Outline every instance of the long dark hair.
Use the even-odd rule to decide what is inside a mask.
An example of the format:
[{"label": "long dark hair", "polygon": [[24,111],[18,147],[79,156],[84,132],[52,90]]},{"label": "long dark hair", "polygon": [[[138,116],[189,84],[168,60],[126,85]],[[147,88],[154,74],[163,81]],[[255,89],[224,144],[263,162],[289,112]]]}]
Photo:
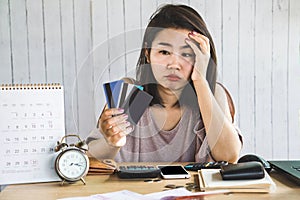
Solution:
[{"label": "long dark hair", "polygon": [[[144,90],[146,91],[154,97],[150,105],[157,104],[163,105],[163,103],[158,93],[157,88],[157,83],[154,77],[150,64],[147,60],[146,54],[147,50],[149,56],[150,54],[152,43],[158,33],[163,30],[167,28],[180,29],[184,29],[197,32],[202,34],[208,38],[210,42],[210,55],[211,55],[207,70],[206,78],[209,84],[211,91],[214,93],[216,83],[217,69],[217,60],[215,48],[212,38],[210,34],[204,21],[197,11],[190,7],[185,5],[180,5],[168,4],[161,7],[150,17],[150,21],[145,31],[143,42],[143,46],[141,50],[137,65],[136,78],[138,83],[144,86]],[[179,102],[185,104],[193,106],[198,106],[197,101],[188,94],[195,94],[194,86],[192,81],[190,80],[186,87],[184,89],[179,100],[176,105],[179,106]]]}]

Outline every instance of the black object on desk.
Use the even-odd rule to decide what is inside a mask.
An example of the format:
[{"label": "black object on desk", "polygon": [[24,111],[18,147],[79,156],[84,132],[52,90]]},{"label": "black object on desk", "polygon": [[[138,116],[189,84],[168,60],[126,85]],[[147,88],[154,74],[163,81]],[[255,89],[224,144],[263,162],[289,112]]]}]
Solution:
[{"label": "black object on desk", "polygon": [[270,160],[272,161],[267,161],[271,164],[272,168],[279,172],[283,173],[285,175],[290,179],[299,185],[300,185],[300,160]]},{"label": "black object on desk", "polygon": [[230,164],[226,166],[221,166],[221,168],[220,172],[223,180],[236,180],[255,179],[260,179],[265,177],[264,169],[261,163],[256,161],[253,161],[249,162],[233,164]]},{"label": "black object on desk", "polygon": [[158,167],[151,165],[133,165],[129,166],[119,166],[117,172],[118,177],[121,178],[129,179],[136,178],[155,178],[159,176],[161,171]]},{"label": "black object on desk", "polygon": [[197,163],[191,163],[184,166],[185,169],[191,171],[197,171],[201,169],[220,169],[222,165],[223,166],[229,165],[228,164],[228,162],[226,161],[219,161],[215,162],[211,162]]},{"label": "black object on desk", "polygon": [[261,163],[267,172],[270,172],[272,169],[271,165],[261,156],[256,154],[247,154],[243,155],[243,156],[239,158],[238,163],[250,162],[251,161],[256,161]]}]

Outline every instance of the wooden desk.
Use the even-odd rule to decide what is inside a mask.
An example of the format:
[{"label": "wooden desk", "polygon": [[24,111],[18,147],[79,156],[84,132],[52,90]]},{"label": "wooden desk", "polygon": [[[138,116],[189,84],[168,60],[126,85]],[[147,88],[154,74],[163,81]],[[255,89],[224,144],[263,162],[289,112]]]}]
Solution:
[{"label": "wooden desk", "polygon": [[[139,193],[144,194],[163,191],[167,184],[174,184],[177,186],[186,186],[187,183],[198,181],[197,175],[192,173],[192,179],[170,180],[163,180],[159,182],[145,182],[142,180],[121,180],[115,175],[88,175],[85,179],[88,185],[84,185],[80,182],[73,184],[66,184],[61,187],[60,182],[14,185],[7,186],[0,194],[0,200],[7,200],[32,199],[52,200],[60,198],[83,196],[87,196],[95,194],[111,192],[121,190],[128,190]],[[273,171],[270,174],[277,186],[277,189],[275,193],[268,194],[238,193],[233,194],[209,196],[204,199],[221,199],[223,200],[230,199],[263,200],[269,199],[282,200],[296,200],[300,199],[300,186],[298,186],[294,183],[290,181],[283,175]]]}]

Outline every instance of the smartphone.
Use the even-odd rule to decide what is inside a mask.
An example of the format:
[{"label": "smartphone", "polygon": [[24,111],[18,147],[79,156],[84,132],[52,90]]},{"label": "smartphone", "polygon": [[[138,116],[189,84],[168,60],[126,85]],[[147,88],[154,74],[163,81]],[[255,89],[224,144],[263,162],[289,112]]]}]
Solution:
[{"label": "smartphone", "polygon": [[161,176],[165,179],[173,179],[190,178],[190,176],[189,172],[186,171],[182,165],[158,165],[160,166],[156,166],[161,170]]}]

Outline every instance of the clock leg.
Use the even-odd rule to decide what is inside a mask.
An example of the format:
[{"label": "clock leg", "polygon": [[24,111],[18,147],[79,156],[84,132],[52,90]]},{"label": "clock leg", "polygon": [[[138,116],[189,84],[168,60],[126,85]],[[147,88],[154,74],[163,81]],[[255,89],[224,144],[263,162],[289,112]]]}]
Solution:
[{"label": "clock leg", "polygon": [[85,186],[86,184],[86,183],[84,179],[83,178],[79,179],[82,181]]},{"label": "clock leg", "polygon": [[62,187],[63,185],[65,181],[66,180],[62,180],[61,185]]}]

